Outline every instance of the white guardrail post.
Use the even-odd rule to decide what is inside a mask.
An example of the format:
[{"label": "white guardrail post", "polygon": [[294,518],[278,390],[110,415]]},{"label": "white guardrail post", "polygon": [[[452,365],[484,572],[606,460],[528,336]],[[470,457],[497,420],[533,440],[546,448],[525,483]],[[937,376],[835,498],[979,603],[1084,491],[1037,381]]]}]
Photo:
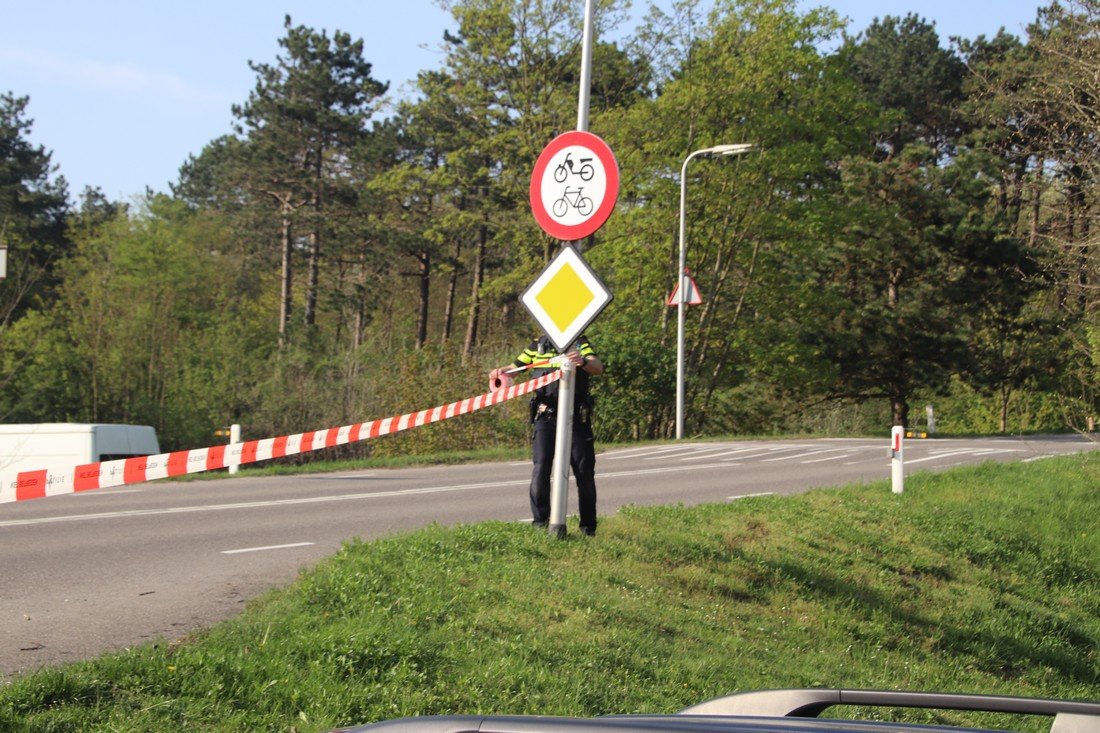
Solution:
[{"label": "white guardrail post", "polygon": [[[241,442],[241,428],[240,424],[234,424],[230,425],[229,443],[231,446]],[[233,463],[228,466],[228,473],[232,475],[238,473],[240,467],[239,463]]]},{"label": "white guardrail post", "polygon": [[892,492],[896,494],[901,494],[904,490],[904,464],[903,460],[904,446],[904,437],[905,429],[901,426],[893,426],[892,430],[891,445],[891,462]]}]

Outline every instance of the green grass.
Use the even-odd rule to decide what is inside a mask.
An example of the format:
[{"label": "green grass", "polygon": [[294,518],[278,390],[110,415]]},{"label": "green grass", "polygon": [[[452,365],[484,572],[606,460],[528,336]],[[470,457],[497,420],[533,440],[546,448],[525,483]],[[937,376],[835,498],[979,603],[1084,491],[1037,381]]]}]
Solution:
[{"label": "green grass", "polygon": [[[0,731],[322,731],[334,726],[418,714],[668,712],[731,691],[775,687],[818,686],[957,691],[1100,699],[1100,456],[1087,455],[1025,464],[1002,464],[908,477],[904,496],[891,495],[887,483],[816,491],[796,497],[761,497],[702,507],[630,508],[604,520],[595,539],[572,534],[562,542],[523,524],[491,523],[425,530],[379,541],[352,543],[295,582],[252,603],[240,617],[178,644],[151,646],[18,678],[0,692]],[[911,720],[954,720],[951,714],[919,713]]]}]

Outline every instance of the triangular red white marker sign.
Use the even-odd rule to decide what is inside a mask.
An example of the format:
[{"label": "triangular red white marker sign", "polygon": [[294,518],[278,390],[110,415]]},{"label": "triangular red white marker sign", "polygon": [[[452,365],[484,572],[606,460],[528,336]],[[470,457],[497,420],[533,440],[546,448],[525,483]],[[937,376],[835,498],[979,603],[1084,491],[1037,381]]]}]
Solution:
[{"label": "triangular red white marker sign", "polygon": [[[685,279],[687,283],[685,305],[698,305],[702,303],[702,299],[697,286],[693,279],[689,274],[685,273]],[[667,301],[666,305],[671,306],[677,306],[680,302],[680,285],[678,282]]]}]

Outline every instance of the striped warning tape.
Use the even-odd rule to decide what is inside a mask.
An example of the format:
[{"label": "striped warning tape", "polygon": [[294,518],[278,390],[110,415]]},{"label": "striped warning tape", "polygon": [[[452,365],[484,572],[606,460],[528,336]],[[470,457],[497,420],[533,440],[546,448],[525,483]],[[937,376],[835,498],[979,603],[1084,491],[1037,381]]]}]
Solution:
[{"label": "striped warning tape", "polygon": [[412,413],[351,425],[279,437],[155,455],[91,463],[63,469],[46,469],[17,472],[13,479],[0,474],[0,503],[19,501],[143,482],[268,460],[365,440],[464,415],[529,393],[558,379],[561,373],[556,371],[538,378],[452,403]]}]

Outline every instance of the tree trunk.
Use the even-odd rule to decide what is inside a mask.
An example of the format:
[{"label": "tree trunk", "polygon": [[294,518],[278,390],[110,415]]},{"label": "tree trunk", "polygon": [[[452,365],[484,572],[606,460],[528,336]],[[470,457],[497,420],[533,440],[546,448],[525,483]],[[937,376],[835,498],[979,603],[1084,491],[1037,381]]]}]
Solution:
[{"label": "tree trunk", "polygon": [[477,247],[475,253],[470,301],[470,310],[463,352],[463,358],[464,362],[470,357],[477,340],[481,302],[480,301],[480,290],[482,283],[484,268],[484,260],[488,237],[488,226],[483,223],[480,227]]},{"label": "tree trunk", "polygon": [[367,275],[365,259],[365,254],[359,268],[358,285],[356,301],[356,308],[353,328],[354,332],[353,337],[353,346],[357,349],[362,346],[363,340],[363,335],[366,325],[366,293]]},{"label": "tree trunk", "polygon": [[281,221],[280,240],[282,255],[282,266],[280,300],[280,311],[278,335],[280,349],[287,344],[287,330],[291,316],[292,304],[292,225],[289,217],[284,210],[284,215]]},{"label": "tree trunk", "polygon": [[324,149],[315,151],[314,159],[312,163],[312,174],[315,187],[311,196],[310,207],[312,211],[312,221],[310,225],[309,244],[309,258],[306,296],[304,310],[304,321],[307,327],[313,327],[316,322],[316,307],[318,296],[319,271],[321,252],[321,234],[323,202],[322,190]]},{"label": "tree trunk", "polygon": [[360,297],[357,307],[354,321],[353,346],[356,349],[362,346],[362,339],[365,323],[364,305]]},{"label": "tree trunk", "polygon": [[1041,171],[1046,162],[1041,158],[1037,163],[1037,170],[1034,177],[1034,181],[1031,204],[1031,208],[1029,220],[1029,226],[1028,247],[1034,250],[1038,245],[1041,207],[1042,189],[1041,183],[1042,179]]},{"label": "tree trunk", "polygon": [[451,336],[453,324],[454,312],[454,306],[456,297],[461,249],[461,239],[456,237],[452,271],[448,279],[447,292],[443,322],[442,343],[448,343]]},{"label": "tree trunk", "polygon": [[[462,246],[462,236],[456,236],[454,240],[454,251],[451,263],[452,267],[448,282],[443,322],[442,343],[447,344],[451,337],[454,319],[454,310],[457,293],[457,287],[460,269]],[[466,209],[466,196],[462,194],[456,204],[457,210],[463,213]]]},{"label": "tree trunk", "polygon": [[320,233],[315,230],[309,233],[309,258],[306,297],[304,307],[304,322],[306,326],[312,327],[316,321],[316,312],[317,292],[319,276],[320,246]]},{"label": "tree trunk", "polygon": [[422,349],[427,339],[427,326],[429,310],[431,263],[431,252],[426,249],[418,253],[418,266],[419,302],[416,335],[416,349]]},{"label": "tree trunk", "polygon": [[908,427],[908,422],[909,406],[906,399],[903,395],[897,394],[891,398],[892,407],[893,425],[899,425],[906,428]]}]

